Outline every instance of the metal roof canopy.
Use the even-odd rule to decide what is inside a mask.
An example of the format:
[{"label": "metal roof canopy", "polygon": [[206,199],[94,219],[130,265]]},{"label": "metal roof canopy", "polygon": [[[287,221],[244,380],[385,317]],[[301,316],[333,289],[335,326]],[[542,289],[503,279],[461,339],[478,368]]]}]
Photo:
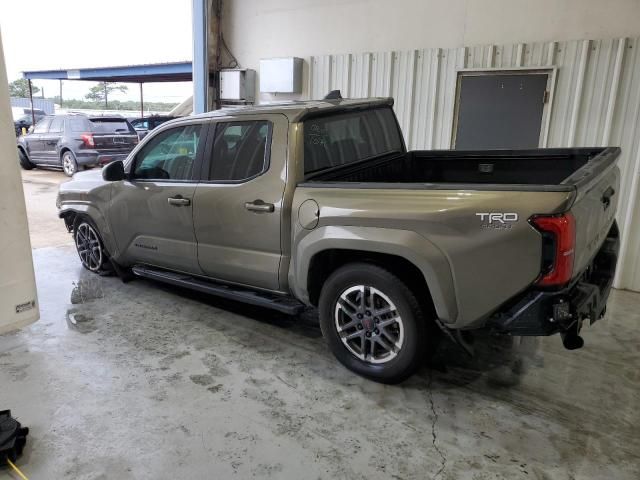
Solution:
[{"label": "metal roof canopy", "polygon": [[24,71],[22,76],[29,80],[77,80],[103,82],[147,83],[156,82],[175,82],[192,80],[192,62],[178,62],[140,65],[118,66],[91,68],[56,70]]}]

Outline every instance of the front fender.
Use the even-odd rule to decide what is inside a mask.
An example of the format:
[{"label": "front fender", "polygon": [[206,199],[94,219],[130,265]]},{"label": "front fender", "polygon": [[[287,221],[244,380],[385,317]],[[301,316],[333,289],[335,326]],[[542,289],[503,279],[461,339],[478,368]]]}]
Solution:
[{"label": "front fender", "polygon": [[453,279],[448,261],[441,251],[432,243],[424,237],[412,231],[371,227],[343,226],[324,226],[307,233],[294,247],[293,260],[289,273],[289,282],[295,295],[302,301],[309,303],[308,276],[311,259],[320,252],[331,249],[347,249],[395,255],[403,258],[415,265],[423,274],[431,294],[438,318],[445,323],[453,323],[458,315]]}]

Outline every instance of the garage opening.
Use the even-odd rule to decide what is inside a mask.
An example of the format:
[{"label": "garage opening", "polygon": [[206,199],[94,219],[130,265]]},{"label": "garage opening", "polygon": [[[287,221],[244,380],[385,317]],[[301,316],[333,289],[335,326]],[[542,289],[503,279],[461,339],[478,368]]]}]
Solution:
[{"label": "garage opening", "polygon": [[475,149],[527,149],[545,146],[545,133],[553,70],[538,70],[532,71],[513,70],[509,71],[460,71],[457,80],[456,101],[452,144],[453,148],[462,150]]}]

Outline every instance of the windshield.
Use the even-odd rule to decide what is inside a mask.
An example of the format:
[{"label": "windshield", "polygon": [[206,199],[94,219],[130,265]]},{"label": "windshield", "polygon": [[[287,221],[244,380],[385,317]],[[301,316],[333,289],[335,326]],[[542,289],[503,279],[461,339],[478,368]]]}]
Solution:
[{"label": "windshield", "polygon": [[306,174],[320,171],[329,168],[348,164],[389,153],[403,151],[401,135],[393,113],[390,108],[372,109],[325,116],[314,118],[304,121],[304,165]]},{"label": "windshield", "polygon": [[95,133],[135,133],[126,120],[122,119],[90,119],[92,126],[92,131]]}]

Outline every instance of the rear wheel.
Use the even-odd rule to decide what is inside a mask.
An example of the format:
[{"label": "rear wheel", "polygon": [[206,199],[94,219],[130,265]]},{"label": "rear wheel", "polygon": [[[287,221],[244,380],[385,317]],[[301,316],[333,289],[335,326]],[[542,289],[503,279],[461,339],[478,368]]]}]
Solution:
[{"label": "rear wheel", "polygon": [[67,150],[62,154],[61,161],[61,165],[63,170],[66,175],[70,177],[74,175],[78,170],[78,166],[74,155],[71,151]]},{"label": "rear wheel", "polygon": [[31,162],[24,151],[23,150],[19,148],[18,151],[19,156],[19,160],[21,167],[25,170],[31,170],[33,169],[37,166]]},{"label": "rear wheel", "polygon": [[323,287],[319,302],[320,325],[324,336],[337,359],[349,369],[370,379],[384,383],[397,383],[409,377],[420,364],[424,354],[427,338],[426,322],[420,305],[413,292],[397,277],[385,269],[367,263],[353,263],[340,268],[329,277]]},{"label": "rear wheel", "polygon": [[105,249],[101,238],[95,225],[87,218],[81,217],[76,220],[74,227],[74,239],[78,254],[83,266],[92,272],[101,274],[110,273],[112,269],[108,259],[108,255]]}]

